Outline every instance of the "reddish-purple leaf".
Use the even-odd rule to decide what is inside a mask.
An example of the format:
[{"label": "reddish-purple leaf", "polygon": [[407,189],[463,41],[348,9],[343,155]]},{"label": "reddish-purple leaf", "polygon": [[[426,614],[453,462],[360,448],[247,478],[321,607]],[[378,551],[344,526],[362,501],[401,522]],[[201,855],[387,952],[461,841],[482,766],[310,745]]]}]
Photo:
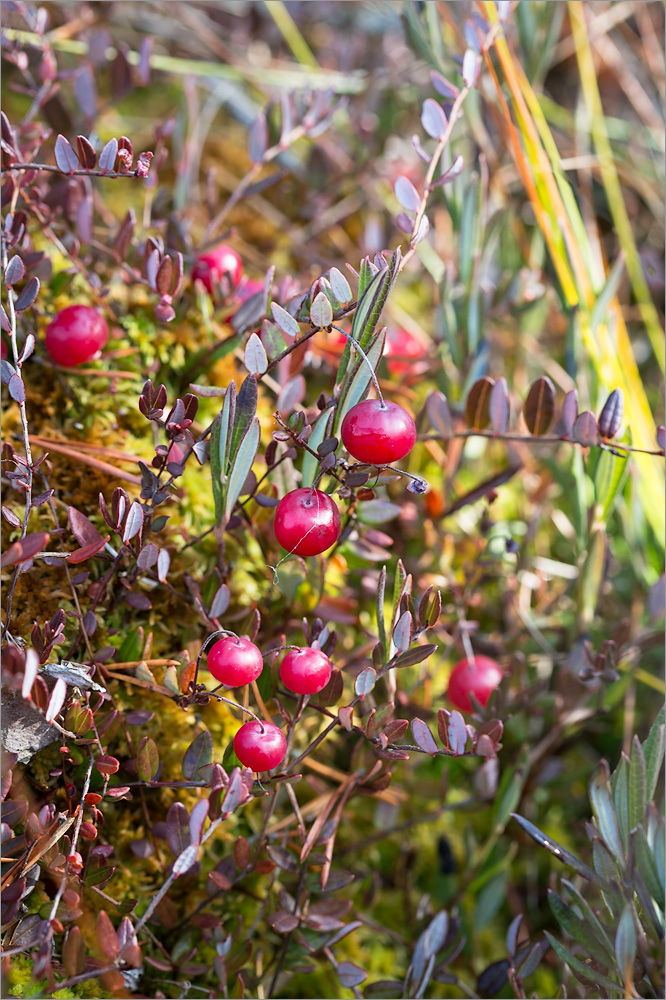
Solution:
[{"label": "reddish-purple leaf", "polygon": [[279,910],[268,915],[266,919],[269,924],[277,933],[284,934],[291,932],[299,925],[299,919],[294,914],[284,910]]},{"label": "reddish-purple leaf", "polygon": [[624,399],[622,390],[618,388],[611,392],[600,414],[598,424],[600,433],[603,438],[610,439],[616,435],[622,422],[624,410]]},{"label": "reddish-purple leaf", "polygon": [[26,337],[23,348],[19,356],[19,363],[23,364],[31,355],[33,353],[35,345],[35,338],[30,332]]},{"label": "reddish-purple leaf", "polygon": [[86,954],[85,944],[81,930],[78,926],[74,926],[69,929],[62,948],[62,958],[63,964],[67,972],[71,976],[76,976],[81,974],[85,970]]},{"label": "reddish-purple leaf", "polygon": [[125,602],[135,609],[143,611],[147,611],[152,608],[152,604],[149,598],[145,594],[134,591],[128,591],[123,594]]},{"label": "reddish-purple leaf", "polygon": [[173,874],[177,877],[186,873],[196,862],[198,854],[198,844],[189,844],[178,857],[174,863],[172,868]]},{"label": "reddish-purple leaf", "polygon": [[189,816],[186,807],[177,801],[170,806],[167,814],[166,827],[166,838],[169,848],[176,857],[180,856],[183,851],[191,844],[191,838],[189,828]]},{"label": "reddish-purple leaf", "polygon": [[154,741],[151,737],[146,736],[141,741],[138,748],[136,757],[137,771],[139,778],[144,781],[152,781],[155,777],[159,769],[159,755],[157,747]]},{"label": "reddish-purple leaf", "polygon": [[120,946],[115,929],[106,911],[102,910],[98,913],[97,919],[96,934],[98,944],[102,953],[107,960],[114,961],[117,957],[120,951]]},{"label": "reddish-purple leaf", "polygon": [[66,174],[70,174],[81,166],[78,156],[67,139],[63,135],[59,134],[56,139],[54,153],[56,164],[61,171]]},{"label": "reddish-purple leaf", "polygon": [[72,532],[80,546],[84,546],[101,541],[102,537],[89,518],[71,505],[68,509],[68,518]]},{"label": "reddish-purple leaf", "polygon": [[666,429],[663,425],[659,425],[657,429],[657,435],[656,433],[658,447],[663,451],[665,450],[666,446]]},{"label": "reddish-purple leaf", "polygon": [[190,834],[193,843],[197,845],[201,843],[205,821],[209,810],[209,801],[206,799],[200,799],[194,806],[191,813],[189,826]]},{"label": "reddish-purple leaf", "polygon": [[25,386],[21,377],[16,372],[10,376],[7,384],[10,396],[18,403],[24,403],[26,398]]},{"label": "reddish-purple leaf", "polygon": [[7,287],[11,287],[23,279],[25,272],[24,264],[20,256],[16,255],[10,259],[5,271],[5,282]]},{"label": "reddish-purple leaf", "polygon": [[435,89],[443,96],[449,100],[455,100],[459,93],[458,88],[447,80],[437,71],[431,71],[431,80]]},{"label": "reddish-purple leaf", "polygon": [[577,418],[574,425],[573,434],[574,439],[583,446],[588,447],[596,446],[599,441],[599,429],[595,415],[590,411],[583,411]]},{"label": "reddish-purple leaf", "polygon": [[278,398],[277,405],[278,412],[290,412],[298,404],[303,400],[306,392],[306,386],[304,377],[299,374],[288,381],[282,389]]},{"label": "reddish-purple leaf", "polygon": [[413,229],[413,222],[410,216],[405,212],[400,212],[396,217],[395,222],[399,229],[404,233],[411,236]]},{"label": "reddish-purple leaf", "polygon": [[490,395],[495,381],[487,375],[473,383],[466,400],[465,415],[468,425],[472,428],[479,430],[485,429],[490,422]]},{"label": "reddish-purple leaf", "polygon": [[353,707],[349,706],[343,706],[338,711],[338,716],[340,723],[347,731],[351,731],[353,712]]},{"label": "reddish-purple leaf", "polygon": [[421,197],[414,185],[405,175],[399,175],[394,185],[395,196],[402,206],[409,211],[417,211],[421,201]]},{"label": "reddish-purple leaf", "polygon": [[116,773],[119,769],[120,765],[118,759],[109,755],[101,755],[94,760],[94,766],[102,775],[110,775]]},{"label": "reddish-purple leaf", "polygon": [[67,695],[67,684],[62,678],[58,678],[53,689],[45,714],[45,720],[49,723],[53,722],[61,710]]},{"label": "reddish-purple leaf", "polygon": [[20,527],[21,522],[18,516],[9,508],[3,505],[2,508],[2,514],[5,519],[14,527]]},{"label": "reddish-purple leaf", "polygon": [[161,295],[167,295],[170,289],[173,269],[172,259],[166,255],[162,260],[157,271],[155,278],[155,287],[157,292]]},{"label": "reddish-purple leaf", "polygon": [[114,171],[118,148],[118,140],[112,137],[106,144],[102,150],[99,157],[99,169],[105,173]]},{"label": "reddish-purple leaf", "polygon": [[2,555],[0,562],[2,568],[26,561],[32,558],[45,547],[50,538],[49,533],[43,532],[39,532],[27,536],[24,538],[13,543]]},{"label": "reddish-purple leaf", "polygon": [[144,544],[137,558],[137,567],[143,571],[150,569],[157,561],[158,555],[158,549],[156,544],[152,542]]},{"label": "reddish-purple leaf", "polygon": [[448,440],[453,436],[454,430],[453,420],[451,412],[446,396],[441,391],[436,391],[429,394],[426,400],[426,414],[432,426],[441,436],[444,440]]},{"label": "reddish-purple leaf", "polygon": [[431,732],[427,724],[419,718],[414,718],[411,724],[412,732],[417,745],[423,750],[434,757],[437,752],[437,745]]},{"label": "reddish-purple leaf", "polygon": [[[96,167],[97,155],[94,148],[87,138],[81,135],[77,135],[77,144],[78,158],[85,169],[92,170]],[[92,79],[89,75],[88,79]]]},{"label": "reddish-purple leaf", "polygon": [[450,749],[457,755],[464,753],[468,737],[468,732],[462,715],[457,711],[452,711],[448,719],[448,736]]},{"label": "reddish-purple leaf", "polygon": [[40,288],[40,281],[36,276],[32,276],[26,283],[17,298],[15,304],[16,311],[23,311],[32,305],[36,298]]},{"label": "reddish-purple leaf", "polygon": [[214,618],[219,618],[228,609],[230,602],[230,592],[228,587],[226,584],[222,584],[217,590],[212,602],[210,609],[210,616]]},{"label": "reddish-purple leaf", "polygon": [[570,437],[573,435],[573,431],[578,414],[578,393],[576,389],[572,389],[566,394],[562,408],[562,420],[564,427],[564,437]]},{"label": "reddish-purple leaf", "polygon": [[225,818],[246,801],[249,796],[249,792],[243,780],[243,776],[239,767],[232,771],[224,797],[221,804],[221,815]]},{"label": "reddish-purple leaf", "polygon": [[409,647],[411,642],[412,628],[412,617],[410,611],[405,611],[400,617],[393,632],[393,643],[398,651],[406,651]]},{"label": "reddish-purple leaf", "polygon": [[531,434],[538,436],[545,434],[551,424],[555,410],[555,389],[551,380],[546,375],[534,381],[530,389],[523,408],[523,415],[527,426]]},{"label": "reddish-purple leaf", "polygon": [[143,510],[139,501],[134,501],[131,506],[128,514],[123,535],[123,543],[127,543],[138,534],[139,536],[143,526],[144,517]]},{"label": "reddish-purple leaf", "polygon": [[145,724],[153,718],[155,713],[149,710],[139,710],[128,712],[124,717],[126,724],[130,726],[137,726]]},{"label": "reddish-purple leaf", "polygon": [[489,408],[492,427],[496,434],[504,434],[508,426],[510,409],[507,382],[504,377],[500,377],[491,388]]},{"label": "reddish-purple leaf", "polygon": [[78,564],[93,556],[102,550],[110,539],[110,534],[104,537],[100,537],[98,541],[95,541],[71,552],[67,556],[67,562],[70,564]]}]

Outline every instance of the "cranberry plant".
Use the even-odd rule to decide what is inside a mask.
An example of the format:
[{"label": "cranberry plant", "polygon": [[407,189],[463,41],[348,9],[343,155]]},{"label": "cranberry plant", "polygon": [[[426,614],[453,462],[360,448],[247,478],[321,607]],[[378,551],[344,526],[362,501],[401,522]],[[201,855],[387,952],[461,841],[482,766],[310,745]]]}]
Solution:
[{"label": "cranberry plant", "polygon": [[[386,65],[363,34],[363,76],[317,62],[302,34],[317,36],[313,10],[293,19],[280,4],[236,15],[220,5],[187,6],[178,24],[168,4],[155,5],[174,50],[166,56],[139,24],[120,31],[120,4],[86,5],[68,28],[69,4],[6,3],[2,53],[8,85],[2,120],[3,557],[2,968],[7,996],[435,997],[462,996],[659,996],[663,986],[663,821],[657,789],[664,748],[657,656],[663,637],[663,530],[651,490],[663,488],[664,429],[651,416],[660,403],[651,366],[639,374],[619,298],[625,259],[650,345],[659,303],[646,298],[621,228],[605,249],[612,265],[595,268],[590,204],[581,215],[535,92],[545,80],[526,43],[532,28],[553,47],[573,43],[588,87],[585,22],[574,3],[565,29],[556,5],[519,3],[412,5],[382,15],[387,57],[404,69],[409,98],[386,79]],[[358,5],[326,4],[334,48],[357,26]],[[258,32],[279,59],[259,79],[245,55]],[[557,884],[548,852],[575,874]],[[396,106],[412,125],[404,136],[391,123]]]}]

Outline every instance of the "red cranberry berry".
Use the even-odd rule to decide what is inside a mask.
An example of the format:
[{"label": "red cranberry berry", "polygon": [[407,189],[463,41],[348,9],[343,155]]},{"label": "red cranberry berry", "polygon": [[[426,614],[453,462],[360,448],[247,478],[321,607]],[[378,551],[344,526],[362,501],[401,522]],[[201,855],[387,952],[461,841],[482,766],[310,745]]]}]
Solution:
[{"label": "red cranberry berry", "polygon": [[239,729],[234,738],[233,744],[235,754],[242,764],[256,772],[270,770],[279,765],[285,757],[287,748],[286,738],[280,729],[276,725],[266,722],[261,723],[255,720],[250,720]]},{"label": "red cranberry berry", "polygon": [[448,699],[459,710],[466,712],[472,711],[472,705],[469,697],[470,692],[484,708],[493,690],[499,685],[503,677],[503,670],[496,661],[486,656],[476,654],[473,663],[466,658],[459,661],[454,667],[449,678]]},{"label": "red cranberry berry", "polygon": [[400,376],[410,371],[415,360],[423,357],[425,352],[424,346],[416,336],[403,328],[389,329],[386,339],[384,354],[387,358],[388,371],[393,375]]},{"label": "red cranberry berry", "polygon": [[416,440],[416,428],[413,418],[403,407],[393,402],[383,402],[377,399],[367,399],[353,406],[344,417],[341,428],[342,441],[348,452],[360,462],[376,465],[388,465],[402,458],[410,452]]},{"label": "red cranberry berry", "polygon": [[319,490],[303,487],[287,493],[278,504],[274,521],[275,536],[280,545],[290,553],[302,556],[313,556],[330,548],[337,540],[340,534],[341,526],[340,514],[336,504],[329,495]]},{"label": "red cranberry berry", "polygon": [[243,273],[242,261],[238,253],[226,244],[220,245],[200,255],[197,259],[193,268],[192,275],[193,279],[201,281],[210,294],[214,294],[216,288],[225,276],[229,284],[229,292],[233,291],[240,283]]},{"label": "red cranberry berry", "polygon": [[255,644],[245,637],[225,636],[214,644],[208,652],[207,661],[209,671],[216,680],[230,687],[239,687],[247,684],[258,678],[263,668],[263,660],[261,652]]},{"label": "red cranberry berry", "polygon": [[81,365],[91,360],[104,346],[108,338],[108,329],[106,321],[94,308],[84,305],[71,305],[59,312],[46,329],[45,340],[46,348],[52,359],[58,364],[69,367]]},{"label": "red cranberry berry", "polygon": [[322,651],[309,647],[290,650],[284,658],[280,666],[280,677],[285,686],[294,693],[301,694],[312,694],[321,691],[328,683],[332,670],[332,662]]}]

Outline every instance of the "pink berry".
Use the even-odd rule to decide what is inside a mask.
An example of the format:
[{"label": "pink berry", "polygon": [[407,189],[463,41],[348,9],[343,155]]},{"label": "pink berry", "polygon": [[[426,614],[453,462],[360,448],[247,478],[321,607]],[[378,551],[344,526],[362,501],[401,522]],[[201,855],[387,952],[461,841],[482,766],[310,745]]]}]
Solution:
[{"label": "pink berry", "polygon": [[242,262],[239,254],[225,243],[220,245],[198,256],[192,271],[193,280],[201,281],[209,293],[213,294],[224,277],[229,283],[229,292],[233,291],[240,283],[243,272]]},{"label": "pink berry", "polygon": [[209,671],[216,680],[230,687],[239,687],[250,683],[258,678],[263,668],[263,660],[261,652],[255,644],[245,637],[226,636],[215,643],[208,652],[207,661]]},{"label": "pink berry", "polygon": [[412,368],[413,361],[424,356],[424,347],[418,338],[404,328],[395,328],[389,330],[387,334],[384,354],[388,359],[387,364],[390,373],[397,376],[403,375]]},{"label": "pink berry", "polygon": [[332,670],[332,664],[329,658],[319,650],[309,647],[289,650],[282,662],[280,668],[280,677],[285,686],[294,693],[301,694],[312,694],[321,691],[328,683]]},{"label": "pink berry", "polygon": [[280,729],[272,723],[250,720],[239,729],[234,738],[233,744],[235,754],[242,764],[256,772],[270,770],[279,765],[285,757],[287,748],[286,738]]},{"label": "pink berry", "polygon": [[367,399],[353,406],[346,414],[341,427],[342,442],[352,456],[361,462],[376,465],[387,465],[402,458],[410,452],[416,440],[416,428],[413,418],[404,408],[393,402],[382,402],[377,399]]},{"label": "pink berry", "polygon": [[105,346],[109,333],[106,321],[94,308],[83,305],[71,305],[59,312],[46,329],[45,340],[46,348],[52,359],[58,364],[69,367],[81,365],[91,360]]},{"label": "pink berry", "polygon": [[340,516],[337,506],[331,497],[322,491],[305,487],[291,491],[283,497],[277,507],[274,522],[274,528],[276,539],[287,552],[303,556],[313,556],[330,548],[337,540],[340,534],[341,524]]},{"label": "pink berry", "polygon": [[503,677],[502,669],[496,661],[486,656],[476,654],[473,663],[466,658],[459,661],[454,667],[449,678],[448,699],[459,710],[466,712],[473,710],[469,696],[470,692],[484,708],[493,690],[499,685]]}]

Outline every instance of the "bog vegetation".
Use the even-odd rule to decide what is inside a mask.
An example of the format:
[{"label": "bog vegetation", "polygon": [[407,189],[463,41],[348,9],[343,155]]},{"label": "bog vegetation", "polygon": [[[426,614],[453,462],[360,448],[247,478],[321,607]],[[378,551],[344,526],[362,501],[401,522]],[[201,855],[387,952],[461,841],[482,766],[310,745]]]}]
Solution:
[{"label": "bog vegetation", "polygon": [[3,3],[2,223],[2,965],[3,996],[253,998],[659,997],[664,992],[663,639],[664,601],[664,239],[663,4],[638,2],[148,3]]}]

